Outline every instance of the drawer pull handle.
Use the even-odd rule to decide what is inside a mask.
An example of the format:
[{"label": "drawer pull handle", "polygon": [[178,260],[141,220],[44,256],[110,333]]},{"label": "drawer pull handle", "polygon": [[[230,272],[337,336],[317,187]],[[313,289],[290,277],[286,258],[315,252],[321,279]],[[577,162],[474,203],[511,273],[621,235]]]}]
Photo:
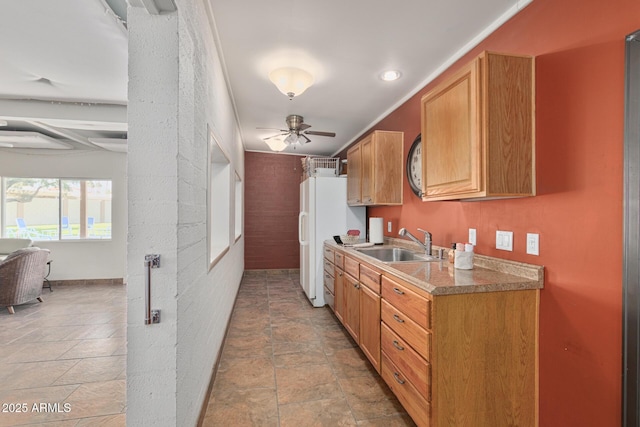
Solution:
[{"label": "drawer pull handle", "polygon": [[393,317],[396,321],[400,323],[404,323],[404,320],[399,317],[398,315],[394,314]]},{"label": "drawer pull handle", "polygon": [[404,347],[399,345],[399,344],[395,339],[393,342],[394,347],[399,350],[402,351],[404,350]]},{"label": "drawer pull handle", "polygon": [[401,379],[400,378],[398,373],[394,372],[394,374],[393,374],[395,379],[399,384],[404,385],[405,383],[405,381]]},{"label": "drawer pull handle", "polygon": [[401,290],[395,287],[394,286],[393,290],[396,294],[403,295],[404,295],[404,292]]}]

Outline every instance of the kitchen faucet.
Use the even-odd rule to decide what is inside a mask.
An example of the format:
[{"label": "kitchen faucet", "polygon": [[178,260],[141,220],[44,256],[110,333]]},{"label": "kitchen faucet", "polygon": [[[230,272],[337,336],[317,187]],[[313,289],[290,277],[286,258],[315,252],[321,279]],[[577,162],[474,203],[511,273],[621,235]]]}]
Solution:
[{"label": "kitchen faucet", "polygon": [[406,236],[424,248],[426,255],[431,256],[432,246],[432,237],[431,233],[419,228],[417,229],[425,234],[425,242],[423,243],[413,235],[405,228],[401,228],[398,234],[401,236]]}]

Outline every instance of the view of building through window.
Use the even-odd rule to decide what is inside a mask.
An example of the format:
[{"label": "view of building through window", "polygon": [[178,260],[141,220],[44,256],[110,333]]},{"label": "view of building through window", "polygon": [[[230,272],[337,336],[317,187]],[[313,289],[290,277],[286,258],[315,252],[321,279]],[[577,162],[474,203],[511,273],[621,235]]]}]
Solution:
[{"label": "view of building through window", "polygon": [[3,177],[2,232],[3,237],[23,237],[35,240],[111,239],[112,184],[111,180],[76,180],[41,178],[15,178]]}]

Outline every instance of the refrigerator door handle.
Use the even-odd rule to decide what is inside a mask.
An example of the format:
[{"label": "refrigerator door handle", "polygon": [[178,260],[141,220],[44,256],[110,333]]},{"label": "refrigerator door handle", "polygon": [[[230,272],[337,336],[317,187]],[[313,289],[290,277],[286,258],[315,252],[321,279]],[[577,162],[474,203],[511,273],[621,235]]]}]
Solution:
[{"label": "refrigerator door handle", "polygon": [[299,225],[298,229],[299,233],[299,244],[303,246],[305,246],[309,244],[308,240],[303,240],[303,219],[304,217],[308,217],[308,213],[306,212],[300,212],[299,215]]}]

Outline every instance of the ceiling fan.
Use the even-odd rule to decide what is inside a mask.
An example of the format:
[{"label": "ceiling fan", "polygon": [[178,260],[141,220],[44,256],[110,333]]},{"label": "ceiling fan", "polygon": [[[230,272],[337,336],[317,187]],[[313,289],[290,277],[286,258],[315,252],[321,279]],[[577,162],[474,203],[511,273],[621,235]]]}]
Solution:
[{"label": "ceiling fan", "polygon": [[293,114],[286,117],[286,121],[288,129],[262,128],[256,128],[259,129],[271,129],[280,131],[281,133],[264,138],[264,141],[270,146],[273,151],[281,151],[288,146],[297,144],[302,145],[312,141],[305,135],[308,135],[330,137],[335,137],[335,132],[329,132],[305,130],[311,127],[311,125],[304,123],[303,116]]}]

